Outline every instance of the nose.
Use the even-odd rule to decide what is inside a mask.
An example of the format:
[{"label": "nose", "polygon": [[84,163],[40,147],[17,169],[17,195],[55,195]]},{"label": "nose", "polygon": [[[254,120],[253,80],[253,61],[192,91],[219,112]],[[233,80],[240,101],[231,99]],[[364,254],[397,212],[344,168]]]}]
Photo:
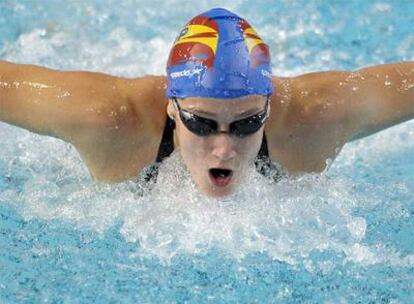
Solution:
[{"label": "nose", "polygon": [[220,133],[216,135],[215,134],[213,141],[213,149],[212,154],[216,157],[222,161],[228,161],[234,158],[237,154],[236,150],[235,149],[235,140],[227,133]]}]

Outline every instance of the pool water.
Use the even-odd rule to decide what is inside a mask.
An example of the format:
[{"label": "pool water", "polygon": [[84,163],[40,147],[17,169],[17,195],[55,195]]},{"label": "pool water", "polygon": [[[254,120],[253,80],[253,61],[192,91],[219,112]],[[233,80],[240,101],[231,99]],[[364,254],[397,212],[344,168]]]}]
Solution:
[{"label": "pool water", "polygon": [[[0,122],[0,303],[394,303],[414,303],[414,121],[409,121],[364,139],[347,144],[339,156],[323,174],[309,174],[271,184],[252,170],[243,189],[223,201],[208,199],[198,192],[185,169],[179,154],[174,154],[162,164],[158,184],[126,182],[115,185],[100,185],[93,182],[74,148],[60,140],[36,135]],[[60,3],[45,1],[0,1],[0,58],[21,63],[31,63],[59,69],[84,69],[131,77],[163,73],[169,49],[177,33],[188,19],[212,7],[224,5],[218,1],[200,1],[196,3],[177,1],[97,1]],[[322,1],[287,1],[233,1],[225,7],[245,17],[271,46],[274,75],[289,76],[320,70],[354,69],[373,64],[414,60],[414,3],[407,1],[337,1],[330,4]]]}]

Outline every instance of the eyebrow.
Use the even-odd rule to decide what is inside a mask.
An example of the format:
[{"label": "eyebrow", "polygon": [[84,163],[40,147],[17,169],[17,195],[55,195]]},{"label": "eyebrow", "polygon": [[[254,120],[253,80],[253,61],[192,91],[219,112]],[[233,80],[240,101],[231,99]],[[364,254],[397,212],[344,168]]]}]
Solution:
[{"label": "eyebrow", "polygon": [[253,109],[247,110],[237,114],[237,117],[248,116],[260,113],[262,110],[263,109],[258,109],[257,108]]},{"label": "eyebrow", "polygon": [[[236,114],[236,116],[237,118],[245,116],[248,116],[259,113],[262,110],[258,109],[254,108],[254,109],[247,110]],[[216,115],[215,113],[212,113],[201,110],[193,109],[184,109],[182,110],[191,111],[191,113],[205,115],[213,117],[217,116]]]}]

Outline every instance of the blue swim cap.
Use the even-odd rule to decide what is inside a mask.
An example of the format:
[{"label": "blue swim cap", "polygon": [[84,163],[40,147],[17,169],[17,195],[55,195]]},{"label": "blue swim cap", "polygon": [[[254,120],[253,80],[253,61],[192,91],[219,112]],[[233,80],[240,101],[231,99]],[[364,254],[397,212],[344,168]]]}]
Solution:
[{"label": "blue swim cap", "polygon": [[273,93],[273,88],[271,76],[271,65],[269,48],[258,35],[246,20],[223,8],[214,8],[191,19],[184,27],[175,41],[169,56],[167,67],[167,77],[168,83],[166,94],[168,98],[204,97],[219,98],[235,98],[248,95],[269,95]]}]

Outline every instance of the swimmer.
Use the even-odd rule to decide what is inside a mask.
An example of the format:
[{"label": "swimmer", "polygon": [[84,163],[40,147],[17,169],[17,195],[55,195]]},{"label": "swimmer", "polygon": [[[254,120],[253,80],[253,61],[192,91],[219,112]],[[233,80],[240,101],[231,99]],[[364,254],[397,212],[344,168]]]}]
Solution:
[{"label": "swimmer", "polygon": [[255,164],[260,172],[257,158],[264,159],[269,166],[274,162],[279,164],[290,174],[300,174],[306,172],[321,172],[326,168],[328,159],[334,160],[346,142],[364,137],[414,117],[414,61],[373,66],[354,71],[315,72],[294,77],[279,77],[272,75],[269,47],[246,20],[225,9],[215,8],[194,17],[183,27],[173,45],[167,64],[167,76],[151,76],[129,79],[97,73],[77,71],[58,71],[31,65],[15,64],[0,60],[0,121],[41,134],[62,139],[75,147],[96,181],[119,182],[134,178],[145,167],[161,161],[175,151],[180,154],[194,182],[202,192],[211,197],[222,197],[232,194],[242,182],[247,169]]}]

